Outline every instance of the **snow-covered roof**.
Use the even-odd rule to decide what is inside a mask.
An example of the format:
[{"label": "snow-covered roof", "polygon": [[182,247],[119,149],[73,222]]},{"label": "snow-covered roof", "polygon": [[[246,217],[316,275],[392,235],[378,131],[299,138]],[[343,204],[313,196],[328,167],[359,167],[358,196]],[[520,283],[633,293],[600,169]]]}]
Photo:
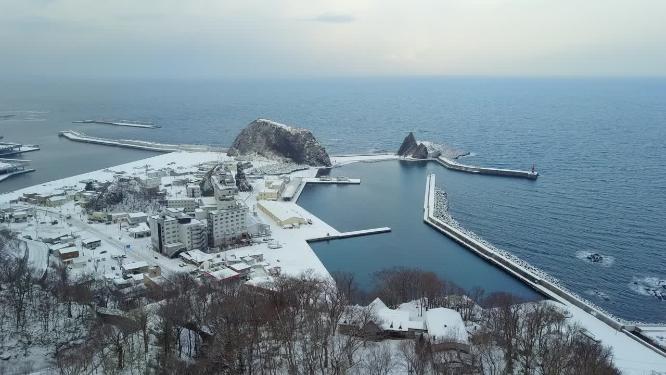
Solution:
[{"label": "snow-covered roof", "polygon": [[468,343],[468,335],[462,318],[460,314],[454,310],[446,308],[432,308],[426,312],[426,324],[428,333],[432,339],[436,341],[447,340],[463,343]]},{"label": "snow-covered roof", "polygon": [[184,252],[180,254],[180,257],[186,260],[196,263],[202,263],[211,259],[215,257],[211,254],[208,254],[201,251],[202,250],[194,249],[196,250],[192,250]]},{"label": "snow-covered roof", "polygon": [[269,211],[280,221],[285,221],[292,218],[296,218],[303,219],[302,215],[294,209],[292,205],[288,203],[273,201],[260,201],[256,204],[260,206]]},{"label": "snow-covered roof", "polygon": [[134,213],[131,213],[127,214],[129,218],[142,218],[147,216],[146,213],[142,212],[138,212]]},{"label": "snow-covered roof", "polygon": [[132,227],[127,230],[131,233],[140,233],[149,232],[150,230],[149,226],[144,222],[140,223],[135,227]]},{"label": "snow-covered roof", "polygon": [[409,311],[401,310],[396,310],[388,308],[378,297],[369,305],[377,319],[377,322],[383,330],[392,331],[400,331],[404,332],[410,329],[422,330],[424,329],[424,325],[422,321],[411,320]]},{"label": "snow-covered roof", "polygon": [[207,273],[212,277],[216,279],[221,280],[222,280],[234,277],[239,275],[238,273],[231,269],[227,268],[221,268],[221,269],[211,272]]},{"label": "snow-covered roof", "polygon": [[123,268],[126,270],[134,270],[146,267],[148,266],[148,263],[144,261],[137,261],[133,262],[130,262],[123,264]]},{"label": "snow-covered roof", "polygon": [[244,262],[240,262],[238,263],[230,264],[229,266],[232,270],[240,272],[240,271],[244,271],[251,268],[251,266]]},{"label": "snow-covered roof", "polygon": [[71,254],[79,251],[78,250],[76,247],[66,247],[68,248],[64,248],[58,249],[58,253],[62,255],[65,254]]}]

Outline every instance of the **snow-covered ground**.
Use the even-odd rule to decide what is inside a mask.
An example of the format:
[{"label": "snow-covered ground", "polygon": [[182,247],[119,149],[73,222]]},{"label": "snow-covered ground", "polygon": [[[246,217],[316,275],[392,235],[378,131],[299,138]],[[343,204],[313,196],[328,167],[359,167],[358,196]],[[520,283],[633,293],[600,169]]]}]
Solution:
[{"label": "snow-covered ground", "polygon": [[[100,276],[120,276],[119,262],[144,261],[151,265],[159,265],[165,277],[178,272],[194,271],[194,266],[184,265],[180,259],[170,259],[156,253],[151,249],[150,238],[131,239],[127,230],[117,224],[89,223],[78,207],[71,201],[58,208],[30,206],[37,218],[32,222],[11,224],[13,229],[35,238],[64,232],[81,237],[97,237],[103,244],[95,250],[82,249],[78,240],[76,245],[80,250],[80,258],[75,261],[77,272],[91,273]],[[263,180],[255,180],[255,193],[240,193],[239,199],[249,206],[251,216],[271,226],[271,238],[282,246],[273,250],[264,242],[224,252],[224,256],[235,255],[239,257],[249,254],[259,252],[264,254],[264,261],[271,266],[279,266],[283,274],[296,275],[308,270],[323,277],[331,276],[308,244],[306,240],[340,233],[337,230],[293,202],[283,202],[302,217],[308,219],[313,223],[290,229],[283,228],[256,207],[256,192],[260,190]],[[112,181],[118,173],[128,176],[144,176],[147,171],[169,167],[185,177],[190,173],[200,172],[201,165],[232,160],[226,154],[213,152],[174,152],[109,168],[62,179],[0,195],[0,208],[7,207],[11,200],[15,200],[25,193],[58,193],[69,187],[80,191],[84,188],[86,180]],[[566,309],[571,313],[570,321],[579,323],[594,337],[613,349],[615,363],[625,374],[648,374],[652,371],[666,371],[666,358],[634,340],[628,335],[614,329],[592,315],[573,305],[565,304]],[[332,157],[333,166],[359,162],[368,162],[395,159],[395,155],[358,155]],[[291,177],[314,177],[318,171],[315,167],[293,171]],[[265,274],[252,274],[253,282],[269,281],[270,277]],[[33,262],[40,264],[44,261],[35,251]],[[183,188],[175,187],[171,194],[177,195]],[[260,166],[270,163],[262,160],[254,164]],[[660,340],[665,335],[655,334],[656,339]]]},{"label": "snow-covered ground", "polygon": [[621,370],[623,374],[634,374],[638,375],[649,374],[666,374],[666,357],[661,355],[639,343],[623,332],[616,330],[590,314],[579,308],[569,303],[563,304],[550,300],[548,302],[564,308],[569,312],[570,316],[568,319],[571,323],[576,323],[585,328],[591,335],[603,345],[611,347],[613,354],[613,360],[616,366]]}]

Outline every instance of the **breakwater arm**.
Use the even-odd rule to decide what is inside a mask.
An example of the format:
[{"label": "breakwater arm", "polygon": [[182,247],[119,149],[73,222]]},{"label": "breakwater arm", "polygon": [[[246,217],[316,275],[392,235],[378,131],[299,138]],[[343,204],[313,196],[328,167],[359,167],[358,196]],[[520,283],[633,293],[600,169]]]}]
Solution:
[{"label": "breakwater arm", "polygon": [[[666,352],[645,339],[638,328],[634,325],[630,325],[610,315],[595,305],[563,287],[554,278],[512,255],[496,248],[480,239],[472,233],[465,230],[452,220],[448,213],[438,213],[437,209],[447,205],[437,204],[437,196],[434,173],[427,176],[424,205],[424,221],[431,226],[490,263],[507,272],[548,298],[580,311],[585,314],[586,318],[603,323],[617,332],[649,349],[663,357],[666,357]],[[596,332],[604,333],[604,337],[615,337],[602,328]],[[632,341],[626,340],[621,346]]]},{"label": "breakwater arm", "polygon": [[109,146],[129,148],[149,151],[169,153],[178,151],[205,152],[215,151],[216,152],[226,152],[225,148],[203,145],[166,144],[151,142],[136,140],[120,140],[97,137],[90,136],[83,133],[71,130],[68,130],[59,132],[59,136],[66,138],[72,141],[104,145]]},{"label": "breakwater arm", "polygon": [[459,163],[456,161],[439,155],[435,160],[448,169],[470,173],[512,177],[525,178],[535,180],[538,176],[538,172],[534,171],[528,171],[508,169],[485,167],[472,166]]}]

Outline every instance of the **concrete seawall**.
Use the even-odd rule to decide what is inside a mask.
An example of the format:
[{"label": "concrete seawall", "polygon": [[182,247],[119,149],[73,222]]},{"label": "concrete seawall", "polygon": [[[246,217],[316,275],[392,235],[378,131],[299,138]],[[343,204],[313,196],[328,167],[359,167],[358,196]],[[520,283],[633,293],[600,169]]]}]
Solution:
[{"label": "concrete seawall", "polygon": [[35,172],[35,169],[23,169],[25,170],[21,170],[4,174],[0,175],[0,182],[4,181],[5,180],[14,176],[18,176],[19,175],[28,173]]},{"label": "concrete seawall", "polygon": [[568,303],[577,307],[616,330],[625,334],[636,341],[661,355],[666,357],[666,352],[638,335],[639,331],[632,325],[626,325],[559,286],[535,273],[523,266],[497,252],[463,232],[446,223],[434,216],[435,198],[435,174],[427,176],[424,206],[424,221],[431,226],[490,263],[496,266],[525,283],[533,289],[546,297],[562,303]]},{"label": "concrete seawall", "polygon": [[135,140],[118,140],[89,136],[83,133],[69,130],[59,132],[59,136],[66,138],[71,141],[95,144],[117,147],[136,149],[148,151],[168,153],[171,152],[184,151],[200,152],[212,151],[223,152],[227,149],[203,145],[180,145],[164,144]]},{"label": "concrete seawall", "polygon": [[480,174],[501,176],[532,179],[532,180],[536,180],[538,176],[538,172],[518,170],[496,168],[472,166],[461,164],[451,159],[450,159],[441,156],[434,159],[439,163],[448,169],[464,172]]}]

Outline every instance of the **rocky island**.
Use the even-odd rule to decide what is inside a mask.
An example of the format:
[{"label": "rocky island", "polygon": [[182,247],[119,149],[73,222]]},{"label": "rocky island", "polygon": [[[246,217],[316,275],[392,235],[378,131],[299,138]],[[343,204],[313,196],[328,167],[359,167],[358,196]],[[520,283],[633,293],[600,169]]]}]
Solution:
[{"label": "rocky island", "polygon": [[329,156],[323,146],[318,142],[310,131],[306,129],[292,127],[269,120],[263,119],[257,119],[244,128],[236,138],[228,152],[228,156],[249,155],[257,155],[272,159],[284,159],[299,164],[303,164],[311,166],[318,166],[331,167],[331,162]]},{"label": "rocky island", "polygon": [[428,149],[426,145],[422,143],[418,143],[415,138],[411,131],[404,139],[397,153],[398,156],[410,157],[418,159],[425,159],[429,157]]}]

